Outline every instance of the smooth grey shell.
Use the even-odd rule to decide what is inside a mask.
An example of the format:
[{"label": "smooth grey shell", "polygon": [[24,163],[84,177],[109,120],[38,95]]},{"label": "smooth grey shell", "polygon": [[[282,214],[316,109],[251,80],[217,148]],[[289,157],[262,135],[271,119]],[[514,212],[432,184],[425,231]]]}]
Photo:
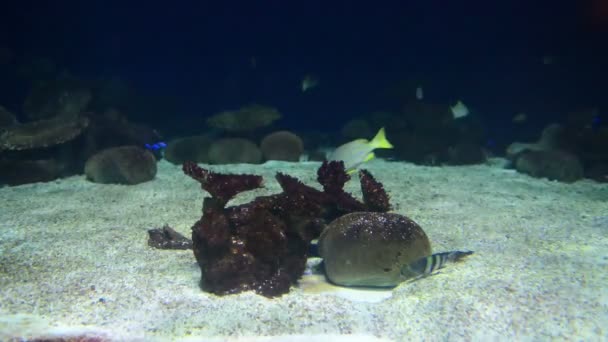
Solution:
[{"label": "smooth grey shell", "polygon": [[335,284],[345,286],[362,286],[385,287],[397,285],[404,280],[400,275],[401,267],[423,257],[430,255],[431,251],[430,243],[425,233],[419,225],[412,220],[404,216],[392,213],[364,212],[355,212],[343,216],[331,222],[321,235],[319,239],[319,252],[324,261],[325,272],[328,280]]}]

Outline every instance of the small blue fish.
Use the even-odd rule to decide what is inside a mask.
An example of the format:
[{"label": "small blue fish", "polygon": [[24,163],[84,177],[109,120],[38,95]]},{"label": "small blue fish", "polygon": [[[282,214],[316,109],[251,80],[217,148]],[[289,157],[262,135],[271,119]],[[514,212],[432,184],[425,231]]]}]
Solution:
[{"label": "small blue fish", "polygon": [[474,253],[471,251],[453,251],[449,252],[445,252],[433,254],[429,256],[421,258],[401,268],[401,274],[405,279],[417,278],[429,275],[434,271],[444,267],[447,262],[456,262],[460,261],[467,256]]},{"label": "small blue fish", "polygon": [[146,143],[144,146],[146,149],[153,151],[158,151],[163,149],[167,147],[167,144],[164,142],[161,141],[151,144]]},{"label": "small blue fish", "polygon": [[155,155],[156,158],[164,158],[164,155],[165,149],[167,145],[164,141],[159,141],[151,144],[148,143],[144,144],[144,147]]}]

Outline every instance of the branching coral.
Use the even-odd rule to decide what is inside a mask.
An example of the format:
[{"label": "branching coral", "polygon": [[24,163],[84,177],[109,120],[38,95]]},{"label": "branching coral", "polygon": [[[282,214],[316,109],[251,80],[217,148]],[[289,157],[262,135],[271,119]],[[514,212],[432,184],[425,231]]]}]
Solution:
[{"label": "branching coral", "polygon": [[320,191],[305,185],[295,178],[281,173],[276,174],[276,178],[283,190],[281,194],[259,197],[249,203],[237,206],[225,207],[228,201],[241,192],[262,187],[262,177],[253,175],[223,175],[198,167],[195,163],[187,162],[183,164],[183,172],[200,182],[203,189],[210,194],[203,202],[203,217],[192,226],[193,251],[202,272],[201,287],[206,291],[221,295],[250,290],[268,297],[274,297],[288,292],[291,285],[295,284],[304,271],[310,241],[317,238],[327,223],[340,216],[355,211],[385,211],[389,209],[388,198],[382,186],[367,171],[361,171],[361,184],[364,197],[364,203],[357,200],[343,190],[343,186],[350,178],[346,173],[342,162],[324,162],[318,171],[318,179],[325,191]]}]

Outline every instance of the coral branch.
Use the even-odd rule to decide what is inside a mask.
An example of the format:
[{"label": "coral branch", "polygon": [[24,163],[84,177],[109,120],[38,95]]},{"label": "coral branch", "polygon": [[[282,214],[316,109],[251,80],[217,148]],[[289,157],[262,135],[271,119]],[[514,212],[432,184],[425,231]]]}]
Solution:
[{"label": "coral branch", "polygon": [[350,180],[350,176],[346,173],[343,161],[324,161],[322,165],[317,172],[317,178],[318,182],[322,185],[325,192],[331,194],[339,193],[343,192],[343,187],[346,182]]},{"label": "coral branch", "polygon": [[359,173],[362,193],[363,195],[363,200],[366,206],[368,211],[385,212],[389,211],[391,207],[389,203],[389,196],[385,191],[382,184],[376,181],[374,177],[366,170],[360,170]]},{"label": "coral branch", "polygon": [[202,188],[211,194],[211,196],[215,198],[224,204],[239,193],[250,190],[256,189],[262,187],[263,179],[261,176],[253,175],[229,175],[219,174],[199,167],[193,162],[186,161],[183,165],[183,172],[201,183]]}]

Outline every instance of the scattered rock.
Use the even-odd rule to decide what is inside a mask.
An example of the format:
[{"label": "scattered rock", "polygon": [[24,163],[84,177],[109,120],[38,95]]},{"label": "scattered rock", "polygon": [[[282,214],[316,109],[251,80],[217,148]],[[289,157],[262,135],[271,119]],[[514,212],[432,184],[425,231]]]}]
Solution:
[{"label": "scattered rock", "polygon": [[278,110],[272,107],[253,104],[241,108],[235,111],[223,111],[208,118],[207,123],[210,127],[225,130],[223,131],[234,132],[251,131],[259,128],[268,126],[281,117],[281,115]]},{"label": "scattered rock", "polygon": [[0,133],[0,151],[5,150],[22,150],[53,146],[59,144],[69,141],[80,135],[87,126],[89,122],[87,118],[80,117],[75,119],[57,118],[32,122],[11,126]]},{"label": "scattered rock", "polygon": [[287,131],[280,131],[269,134],[261,140],[261,150],[265,160],[276,160],[298,162],[304,150],[304,146],[301,138],[295,134]]},{"label": "scattered rock", "polygon": [[518,155],[525,151],[546,151],[559,148],[559,136],[562,134],[563,130],[562,126],[554,123],[549,125],[543,129],[540,139],[536,142],[532,143],[527,143],[515,142],[508,146],[506,152],[507,159],[513,160],[517,159]]},{"label": "scattered rock", "polygon": [[85,117],[90,121],[89,126],[85,133],[85,141],[83,145],[85,160],[97,152],[101,150],[113,147],[133,145],[142,146],[155,143],[161,140],[162,138],[157,131],[145,125],[130,122],[120,111],[109,109],[102,114],[86,113]]},{"label": "scattered rock", "polygon": [[448,149],[448,156],[447,160],[449,164],[454,165],[469,165],[482,163],[486,161],[486,156],[483,148],[475,144],[467,143],[461,143],[453,146]]},{"label": "scattered rock", "polygon": [[151,180],[155,177],[157,170],[156,160],[153,154],[145,149],[135,146],[122,146],[103,150],[97,153],[87,160],[85,167],[85,174],[88,179],[96,183],[108,184],[113,183],[133,185]]},{"label": "scattered rock", "polygon": [[62,176],[65,171],[66,166],[57,160],[49,159],[44,160],[0,160],[0,184],[4,184],[13,186],[31,183],[52,181]]},{"label": "scattered rock", "polygon": [[551,150],[547,151],[527,151],[522,153],[517,159],[515,165],[517,171],[528,174],[534,177],[542,178],[546,178],[563,182],[573,182],[580,179],[584,176],[583,166],[576,156],[567,152],[558,150]]},{"label": "scattered rock", "polygon": [[209,149],[212,142],[211,137],[207,135],[202,135],[198,136],[192,136],[175,139],[169,142],[166,147],[164,157],[171,163],[179,165],[186,161],[191,161],[197,163],[209,163]]},{"label": "scattered rock", "polygon": [[214,164],[227,164],[246,163],[257,164],[262,162],[262,153],[256,144],[249,140],[241,138],[224,138],[218,140],[211,144],[208,155],[209,163]]}]

